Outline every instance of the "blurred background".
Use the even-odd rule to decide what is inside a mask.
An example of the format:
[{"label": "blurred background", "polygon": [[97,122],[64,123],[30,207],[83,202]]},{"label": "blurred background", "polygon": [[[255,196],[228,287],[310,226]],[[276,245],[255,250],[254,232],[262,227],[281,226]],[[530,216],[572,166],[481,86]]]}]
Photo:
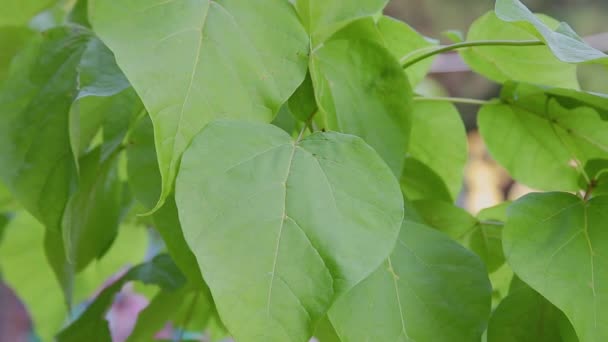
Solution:
[{"label": "blurred background", "polygon": [[[489,156],[476,130],[476,113],[479,106],[467,105],[457,105],[467,127],[470,156],[465,179],[465,188],[458,204],[474,213],[483,208],[491,206],[508,199],[515,199],[532,190],[515,183],[507,175]],[[460,30],[466,35],[467,29],[476,18],[493,9],[494,0],[392,0],[384,13],[404,21],[426,36],[446,42],[441,33],[448,30]],[[593,45],[608,51],[608,0],[524,0],[527,6],[536,12],[543,13],[570,24],[580,35],[593,41]],[[422,85],[433,92],[447,96],[487,99],[497,96],[499,91],[498,85],[468,71],[457,58],[447,58],[436,64],[429,79]],[[0,342],[11,342],[32,341],[32,336],[28,333],[31,327],[26,310],[15,297],[10,289],[0,284]],[[604,93],[608,93],[608,68],[586,66],[580,69],[579,77],[583,89]],[[143,307],[137,298],[127,296],[118,301],[114,308],[116,317],[115,323],[127,329],[134,323],[134,307]],[[127,305],[130,299],[136,303]]]}]

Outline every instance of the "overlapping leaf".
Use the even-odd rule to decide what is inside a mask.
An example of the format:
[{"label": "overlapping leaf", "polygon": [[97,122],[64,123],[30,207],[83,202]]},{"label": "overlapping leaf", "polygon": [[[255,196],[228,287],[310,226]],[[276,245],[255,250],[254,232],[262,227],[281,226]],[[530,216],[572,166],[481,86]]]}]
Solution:
[{"label": "overlapping leaf", "polygon": [[311,40],[313,47],[317,46],[330,36],[333,33],[350,22],[363,17],[373,16],[381,12],[388,2],[388,0],[363,0],[355,2],[336,0],[295,0],[295,6],[303,24],[311,36]]},{"label": "overlapping leaf", "polygon": [[[349,39],[353,40],[364,39],[373,41],[389,50],[394,58],[399,61],[406,58],[416,51],[422,51],[438,44],[424,37],[411,27],[405,23],[387,16],[382,16],[378,19],[371,17],[366,17],[355,21],[345,27],[332,36],[331,39]],[[428,58],[410,67],[405,70],[409,80],[413,87],[423,79],[433,63],[434,58]]]},{"label": "overlapping leaf", "polygon": [[[494,81],[501,83],[509,80],[542,84],[560,87],[578,88],[577,71],[576,65],[569,65],[556,58],[546,46],[479,46],[461,50],[461,54],[468,65],[475,71]],[[536,36],[523,28],[500,20],[494,13],[490,12],[476,20],[471,26],[466,39],[472,41],[505,40],[521,41],[528,40],[536,40]],[[540,15],[534,18],[555,29],[559,24],[555,19]]]},{"label": "overlapping leaf", "polygon": [[606,227],[608,216],[608,197],[600,196],[585,202],[573,194],[562,193],[540,193],[526,196],[512,205],[504,232],[503,243],[505,255],[510,265],[519,277],[560,309],[568,317],[581,341],[590,342],[604,341],[608,339],[608,315],[606,309],[608,302],[608,234]]},{"label": "overlapping leaf", "polygon": [[337,296],[344,293],[371,273],[387,257],[395,242],[403,216],[403,203],[397,182],[390,170],[377,154],[358,137],[336,133],[316,133],[294,142],[290,136],[276,126],[228,121],[221,121],[208,125],[197,137],[184,156],[177,181],[176,200],[186,240],[196,256],[216,303],[220,315],[235,338],[240,341],[304,341],[311,337],[316,324],[329,308]]},{"label": "overlapping leaf", "polygon": [[477,254],[485,264],[489,273],[491,273],[495,271],[504,264],[505,260],[502,249],[502,226],[505,219],[503,214],[506,209],[506,205],[503,205],[482,210],[478,215],[478,217],[474,217],[463,209],[448,203],[435,200],[419,200],[412,203],[417,211],[427,224],[441,231],[449,236],[453,239]]},{"label": "overlapping leaf", "polygon": [[[144,116],[137,124],[129,138],[129,145],[127,151],[127,170],[129,183],[136,199],[149,209],[155,205],[161,190],[161,179],[155,151],[152,123],[148,116]],[[197,284],[202,288],[206,288],[194,256],[186,244],[178,217],[174,196],[170,196],[165,203],[152,217],[156,229],[161,235],[169,253],[183,273],[193,284]]]},{"label": "overlapping leaf", "polygon": [[561,60],[568,63],[600,63],[608,65],[608,55],[590,46],[583,41],[581,37],[577,35],[567,23],[562,22],[554,29],[548,26],[539,19],[522,3],[518,0],[497,0],[495,10],[497,16],[502,20],[515,23],[535,35],[546,43],[556,57]]},{"label": "overlapping leaf", "polygon": [[157,153],[162,177],[162,191],[156,209],[160,208],[171,192],[181,156],[193,137],[211,120],[222,117],[255,121],[270,122],[281,106],[304,79],[309,41],[291,4],[282,0],[244,1],[188,1],[184,0],[164,1],[131,1],[124,3],[111,0],[96,0],[91,3],[90,14],[95,30],[116,55],[118,63],[142,99],[154,123]]},{"label": "overlapping leaf", "polygon": [[389,259],[370,276],[339,300],[330,311],[330,319],[343,342],[356,341],[473,341],[480,340],[489,316],[491,287],[484,266],[477,257],[450,239],[426,226],[416,223],[404,221],[398,242]]},{"label": "overlapping leaf", "polygon": [[[602,113],[597,110],[602,104],[603,98],[587,93],[568,91],[548,90],[542,87],[527,84],[507,83],[501,94],[502,103],[486,105],[481,109],[478,119],[480,130],[491,154],[517,180],[531,187],[543,190],[561,190],[574,191],[579,188],[578,181],[579,176],[583,171],[583,167],[588,160],[608,157],[608,122],[603,120]],[[575,94],[580,94],[580,100]]]},{"label": "overlapping leaf", "polygon": [[410,134],[411,122],[411,103],[412,91],[405,74],[399,64],[386,49],[372,42],[364,40],[332,40],[313,52],[310,62],[310,66],[315,95],[320,113],[316,122],[323,127],[328,129],[359,136],[375,149],[391,168],[396,175],[400,175],[402,170]]}]

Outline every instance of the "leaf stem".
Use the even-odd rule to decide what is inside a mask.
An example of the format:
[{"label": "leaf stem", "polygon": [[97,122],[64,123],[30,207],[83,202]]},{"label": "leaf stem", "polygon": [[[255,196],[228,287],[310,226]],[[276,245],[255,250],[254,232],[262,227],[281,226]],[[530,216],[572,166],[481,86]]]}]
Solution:
[{"label": "leaf stem", "polygon": [[448,102],[465,104],[482,105],[497,103],[493,100],[483,100],[467,98],[451,97],[423,97],[414,97],[414,101],[443,102]]},{"label": "leaf stem", "polygon": [[587,188],[584,194],[583,200],[586,201],[591,197],[593,191],[597,185],[597,181],[594,179],[592,179],[589,183]]},{"label": "leaf stem", "polygon": [[423,60],[438,54],[463,48],[485,46],[534,46],[545,45],[544,41],[538,40],[479,40],[477,41],[470,41],[457,43],[449,45],[441,46],[435,49],[410,60],[407,60],[413,55],[417,54],[422,50],[417,50],[401,58],[402,67],[405,69]]},{"label": "leaf stem", "polygon": [[194,309],[199,298],[200,293],[196,293],[193,298],[190,307],[189,307],[183,322],[181,325],[180,331],[176,341],[179,342],[183,341],[183,335],[187,328],[187,326],[191,320],[194,313]]}]

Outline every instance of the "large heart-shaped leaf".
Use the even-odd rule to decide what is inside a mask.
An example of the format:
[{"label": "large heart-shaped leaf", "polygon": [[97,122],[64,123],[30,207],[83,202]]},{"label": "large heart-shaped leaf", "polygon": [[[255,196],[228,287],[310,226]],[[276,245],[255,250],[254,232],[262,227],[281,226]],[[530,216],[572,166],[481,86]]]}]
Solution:
[{"label": "large heart-shaped leaf", "polygon": [[585,202],[573,194],[563,193],[538,193],[525,196],[510,207],[508,220],[504,230],[503,243],[506,258],[517,275],[524,281],[564,312],[572,323],[581,341],[590,342],[608,341],[608,258],[608,232],[606,224],[608,220],[608,197],[597,197]]},{"label": "large heart-shaped leaf", "polygon": [[371,275],[342,298],[337,301],[330,311],[330,319],[343,342],[356,341],[447,341],[479,341],[486,325],[490,311],[490,303],[491,287],[484,266],[476,256],[442,234],[421,224],[404,221],[398,242],[389,259]]},{"label": "large heart-shaped leaf", "polygon": [[357,1],[329,0],[295,0],[295,6],[303,23],[310,35],[313,46],[317,46],[330,36],[334,32],[350,22],[363,17],[370,16],[380,13],[389,0],[361,0]]},{"label": "large heart-shaped leaf", "polygon": [[291,4],[283,0],[236,1],[220,0],[215,1],[161,0],[152,1],[134,0],[118,2],[112,0],[96,0],[91,3],[90,14],[95,30],[116,55],[118,63],[142,99],[154,123],[156,148],[162,177],[162,193],[155,209],[159,209],[171,192],[182,153],[197,133],[211,120],[221,117],[270,122],[281,106],[304,79],[309,41]]},{"label": "large heart-shaped leaf", "polygon": [[590,46],[584,42],[582,38],[577,35],[567,23],[561,23],[554,29],[550,28],[538,18],[522,3],[518,0],[497,0],[495,8],[496,15],[502,20],[515,23],[521,27],[534,34],[544,41],[558,59],[568,63],[600,63],[608,65],[608,55]]},{"label": "large heart-shaped leaf", "polygon": [[313,52],[310,62],[311,73],[317,104],[322,115],[318,117],[318,124],[329,129],[359,136],[375,149],[397,176],[401,173],[410,134],[411,122],[411,103],[412,91],[406,76],[398,62],[386,49],[370,41],[364,40],[332,40]]},{"label": "large heart-shaped leaf", "polygon": [[397,181],[381,158],[359,138],[338,133],[317,133],[295,141],[281,129],[271,125],[226,121],[218,121],[207,126],[197,137],[184,155],[176,185],[176,200],[186,240],[196,256],[224,323],[238,341],[305,341],[310,338],[317,322],[327,311],[336,297],[348,290],[367,276],[388,256],[395,243],[403,215],[403,202]]},{"label": "large heart-shaped leaf", "polygon": [[[510,80],[574,88],[578,88],[577,71],[576,65],[569,65],[556,58],[546,46],[529,46],[525,47],[503,46],[479,46],[461,50],[461,54],[466,63],[474,70],[492,80],[501,83]],[[536,38],[533,34],[520,27],[500,20],[494,13],[490,12],[476,20],[471,26],[466,39],[472,41],[495,40],[532,40]],[[539,15],[537,19],[554,28],[560,24],[550,17]]]},{"label": "large heart-shaped leaf", "polygon": [[[608,128],[608,122],[602,120],[601,114],[594,105],[589,105],[584,101],[578,101],[553,95],[542,87],[526,84],[508,83],[500,95],[504,103],[485,105],[480,111],[478,121],[480,130],[491,154],[517,180],[531,187],[543,190],[561,190],[574,191],[579,188],[578,179],[586,162],[591,159],[608,157],[608,135],[604,133]],[[581,95],[593,96],[580,91]],[[576,92],[570,91],[570,96]]]}]

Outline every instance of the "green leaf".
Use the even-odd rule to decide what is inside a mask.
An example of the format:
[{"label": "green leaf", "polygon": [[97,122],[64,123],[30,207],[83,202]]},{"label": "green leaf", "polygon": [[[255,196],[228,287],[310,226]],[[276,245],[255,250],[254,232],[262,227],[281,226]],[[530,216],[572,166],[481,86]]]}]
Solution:
[{"label": "green leaf", "polygon": [[497,0],[495,10],[497,16],[501,19],[505,21],[514,23],[532,33],[545,42],[557,58],[568,63],[597,63],[608,64],[608,55],[586,44],[572,29],[568,24],[561,22],[557,28],[552,28],[548,26],[540,20],[523,4],[518,0]]},{"label": "green leaf", "polygon": [[[412,53],[421,49],[432,47],[438,44],[424,37],[411,27],[405,23],[387,16],[382,16],[377,20],[371,17],[366,17],[353,22],[339,31],[330,38],[334,40],[344,39],[351,40],[363,39],[370,40],[386,48],[393,56],[396,60],[400,61]],[[433,62],[434,58],[429,58],[410,67],[405,70],[412,87],[416,85],[425,77]]]},{"label": "green leaf", "polygon": [[178,216],[178,212],[173,194],[160,209],[154,214],[153,219],[156,229],[161,235],[169,253],[175,261],[178,266],[190,281],[196,288],[201,289],[205,292],[209,291],[203,280],[200,269],[197,264],[196,259],[193,253],[186,242]]},{"label": "green leaf", "polygon": [[105,253],[116,237],[123,212],[128,208],[128,201],[126,201],[126,185],[118,178],[117,161],[117,156],[113,155],[104,160],[101,155],[101,148],[92,151],[81,159],[81,172],[77,191],[72,196],[67,204],[62,223],[63,238],[68,260],[78,272],[83,269],[92,261]]},{"label": "green leaf", "polygon": [[426,101],[417,101],[413,103],[412,118],[412,126],[408,153],[408,157],[412,157],[428,166],[435,174],[439,175],[448,188],[452,202],[458,197],[462,186],[465,165],[468,157],[468,150],[466,132],[463,122],[456,108],[451,103]]},{"label": "green leaf", "polygon": [[503,223],[493,215],[489,214],[492,211],[505,211],[502,206],[497,209],[491,208],[481,212],[478,218],[474,217],[466,211],[449,203],[433,200],[421,200],[411,202],[415,208],[427,224],[443,232],[469,249],[477,254],[485,264],[489,273],[496,271],[505,261],[502,249],[502,227]]},{"label": "green leaf", "polygon": [[315,333],[314,334],[315,338],[321,342],[341,342],[341,340],[337,334],[331,322],[327,316],[325,316],[320,320],[315,329]]},{"label": "green leaf", "polygon": [[75,164],[70,154],[70,144],[68,132],[68,116],[69,108],[75,96],[79,59],[85,49],[88,33],[78,28],[58,28],[47,32],[44,38],[33,42],[11,68],[10,75],[0,93],[0,175],[18,201],[48,228],[58,230],[65,205],[69,195],[69,185],[71,177],[75,174]]},{"label": "green leaf", "polygon": [[27,24],[33,16],[52,5],[56,0],[22,0],[18,1],[10,0],[0,0],[0,8],[3,8],[0,12],[0,26],[18,26]]},{"label": "green leaf", "polygon": [[156,156],[156,152],[154,138],[154,131],[152,122],[147,114],[136,123],[129,137],[127,148],[127,164],[128,182],[135,198],[148,209],[153,208],[159,198],[161,189],[161,179],[160,172]]},{"label": "green leaf", "polygon": [[185,280],[168,255],[158,255],[150,261],[131,268],[128,272],[102,291],[97,297],[78,318],[60,332],[57,336],[57,341],[61,342],[78,341],[86,340],[103,342],[111,340],[110,330],[104,316],[113,301],[115,294],[119,292],[126,283],[130,281],[139,281],[145,284],[154,284],[159,286],[164,289],[175,291],[184,285]]},{"label": "green leaf", "polygon": [[0,86],[7,76],[10,65],[14,57],[26,46],[28,41],[32,38],[34,32],[24,27],[0,27]]},{"label": "green leaf", "polygon": [[465,210],[450,203],[433,200],[420,200],[411,202],[416,211],[423,219],[426,224],[446,234],[456,241],[464,241],[473,230],[477,228],[478,220]]},{"label": "green leaf", "polygon": [[54,28],[32,42],[11,67],[10,74],[0,92],[0,175],[18,201],[49,229],[58,230],[64,209],[71,192],[71,184],[77,173],[76,162],[69,152],[72,147],[81,145],[71,140],[78,136],[76,124],[70,116],[70,109],[74,100],[83,96],[108,96],[120,92],[128,85],[115,65],[111,55],[89,31],[80,27],[71,26]]},{"label": "green leaf", "polygon": [[68,22],[75,23],[87,27],[91,27],[88,17],[88,0],[77,0],[73,7],[68,14],[67,19]]},{"label": "green leaf", "polygon": [[409,157],[405,159],[403,171],[400,178],[401,189],[404,195],[408,199],[413,200],[432,199],[447,202],[452,202],[453,200],[449,191],[443,180],[431,169],[423,163],[413,158]]},{"label": "green leaf", "polygon": [[[156,157],[152,123],[150,119],[146,114],[138,123],[130,136],[127,152],[128,159],[127,164],[128,181],[135,197],[139,201],[147,208],[152,208],[159,197],[161,185],[161,180],[159,168]],[[189,248],[184,238],[179,220],[174,196],[171,195],[164,204],[152,217],[155,228],[161,235],[169,253],[180,269],[193,284],[198,283],[201,287],[205,287],[200,270],[193,253]]]},{"label": "green leaf", "polygon": [[288,99],[305,77],[308,46],[308,39],[291,5],[283,0],[244,1],[208,0],[195,2],[182,0],[155,2],[139,1],[126,4],[110,0],[94,0],[90,7],[90,16],[95,30],[116,55],[118,63],[142,99],[154,123],[157,153],[162,177],[162,191],[155,209],[159,209],[172,191],[174,181],[182,154],[193,138],[209,121],[223,117],[253,121],[271,122],[281,105]]},{"label": "green leaf", "polygon": [[311,36],[312,47],[316,47],[335,32],[349,23],[360,18],[372,16],[382,12],[389,0],[362,0],[355,2],[339,0],[295,0],[295,6],[303,24]]},{"label": "green leaf", "polygon": [[585,202],[570,193],[537,193],[528,195],[511,205],[508,220],[504,230],[503,243],[505,255],[514,272],[524,281],[564,312],[572,323],[581,341],[608,341],[608,316],[605,311],[608,304],[608,262],[604,256],[608,254],[608,241],[605,223],[608,219],[608,197],[597,197]]},{"label": "green leaf", "polygon": [[375,149],[397,175],[401,174],[411,128],[411,102],[412,92],[406,76],[401,67],[388,51],[372,42],[361,40],[356,41],[339,40],[326,43],[312,54],[310,64],[311,74],[318,106],[321,113],[316,122],[323,127],[328,129],[359,136]]},{"label": "green leaf", "polygon": [[596,109],[581,102],[576,106],[548,93],[541,87],[526,84],[508,83],[501,93],[503,103],[483,106],[479,113],[478,122],[481,133],[491,154],[517,181],[536,189],[574,191],[578,189],[578,178],[587,160],[608,157],[608,137],[605,133],[608,128],[608,122],[603,121]]},{"label": "green leaf", "polygon": [[195,254],[215,300],[220,316],[237,341],[303,341],[311,337],[316,324],[329,308],[336,297],[346,292],[373,271],[387,257],[395,242],[403,215],[403,201],[396,180],[387,166],[375,152],[359,138],[334,132],[316,133],[294,142],[289,135],[275,126],[231,121],[219,121],[207,126],[197,137],[184,155],[176,185],[176,201],[186,240]]},{"label": "green leaf", "polygon": [[[172,322],[175,326],[192,331],[201,331],[206,328],[209,321],[215,312],[212,299],[206,294],[199,291],[194,291],[187,286],[177,291],[162,291],[154,297],[150,303],[143,311],[138,314],[137,323],[126,342],[146,342],[154,340],[154,335],[165,327],[166,322]],[[187,322],[187,327],[178,326]]]},{"label": "green leaf", "polygon": [[505,202],[496,206],[484,209],[478,213],[477,218],[479,222],[477,229],[472,232],[469,238],[468,247],[478,255],[484,262],[491,273],[496,271],[505,263],[505,259],[502,247],[502,238],[504,222],[506,222],[506,211],[511,202]]},{"label": "green leaf", "polygon": [[[479,46],[460,50],[461,54],[466,63],[475,71],[492,80],[501,83],[511,80],[516,81],[537,83],[560,87],[579,88],[576,65],[566,64],[555,57],[546,46]],[[467,36],[467,41],[500,40],[535,40],[535,35],[518,26],[500,20],[494,13],[490,12],[476,20],[471,26]],[[538,20],[553,28],[557,27],[559,23],[550,17],[539,15]]]},{"label": "green leaf", "polygon": [[310,73],[307,73],[305,79],[288,101],[288,108],[289,110],[295,118],[301,121],[306,122],[316,113],[318,109],[316,104],[314,91]]},{"label": "green leaf", "polygon": [[491,288],[484,266],[476,256],[440,233],[420,224],[404,221],[398,242],[389,259],[370,276],[336,302],[330,311],[329,317],[343,342],[359,341],[479,341],[484,330],[490,311]]},{"label": "green leaf", "polygon": [[[567,332],[562,332],[563,328],[571,330],[573,329],[563,313],[530,287],[523,283],[509,294],[492,313],[488,328],[488,342],[545,342],[578,341],[577,339],[571,340],[565,337]],[[571,334],[575,335],[573,330]]]}]

